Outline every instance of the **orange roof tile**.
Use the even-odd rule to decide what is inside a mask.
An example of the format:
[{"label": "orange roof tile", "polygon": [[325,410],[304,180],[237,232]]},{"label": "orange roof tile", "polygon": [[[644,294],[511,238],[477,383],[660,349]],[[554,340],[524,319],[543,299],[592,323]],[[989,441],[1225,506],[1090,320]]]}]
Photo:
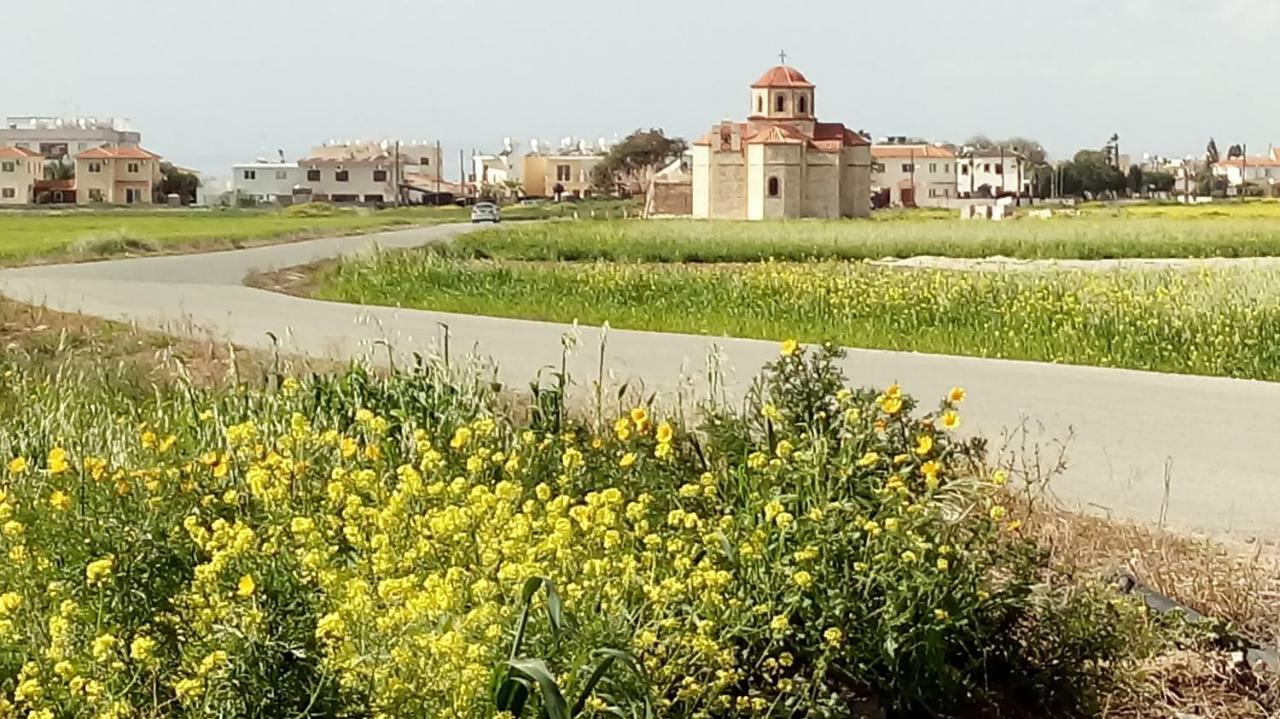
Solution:
[{"label": "orange roof tile", "polygon": [[770,69],[753,84],[751,88],[811,88],[815,87],[797,70],[783,64]]},{"label": "orange roof tile", "polygon": [[107,146],[101,146],[78,154],[75,159],[136,159],[141,160],[160,159],[160,156],[150,152],[140,147],[132,146],[121,146],[117,147]]},{"label": "orange roof tile", "polygon": [[956,156],[954,152],[944,147],[939,147],[931,145],[872,145],[871,150],[872,156],[878,158],[907,158],[912,157],[929,158],[954,159]]},{"label": "orange roof tile", "polygon": [[14,146],[5,146],[0,148],[0,157],[16,159],[24,159],[41,157],[40,153],[27,149]]},{"label": "orange roof tile", "polygon": [[853,147],[871,145],[869,139],[850,129],[842,123],[824,123],[820,122],[815,124],[813,139],[821,146],[838,143],[842,147]]},{"label": "orange roof tile", "polygon": [[772,124],[760,130],[748,138],[744,138],[744,144],[808,144],[810,138],[794,126],[783,124]]}]

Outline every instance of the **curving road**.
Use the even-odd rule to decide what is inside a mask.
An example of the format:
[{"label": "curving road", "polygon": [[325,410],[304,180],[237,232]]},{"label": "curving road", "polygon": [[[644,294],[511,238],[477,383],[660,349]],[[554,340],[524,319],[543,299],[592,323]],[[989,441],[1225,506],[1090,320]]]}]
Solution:
[{"label": "curving road", "polygon": [[[1047,464],[1055,460],[1064,439],[1069,470],[1053,484],[1058,496],[1095,511],[1154,523],[1163,516],[1170,527],[1224,538],[1280,540],[1280,461],[1272,457],[1280,410],[1280,384],[1008,361],[856,350],[847,359],[847,371],[856,383],[880,386],[896,381],[929,404],[956,384],[968,388],[964,430],[984,434],[998,447],[1007,436],[1014,447],[1040,447]],[[31,267],[0,271],[0,294],[20,301],[122,321],[177,334],[218,337],[247,347],[271,347],[270,332],[290,351],[323,358],[385,356],[385,343],[401,353],[438,351],[447,324],[452,354],[471,352],[493,358],[500,380],[521,387],[542,370],[559,365],[565,325],[319,302],[244,287],[245,275],[381,248],[399,248],[446,240],[470,228],[448,226],[391,232],[356,238],[337,238],[211,254],[132,259],[73,265]],[[611,330],[605,343],[606,365],[611,379],[665,395],[704,391],[708,356],[718,354],[728,388],[739,396],[759,367],[777,355],[772,342]],[[578,327],[579,347],[569,360],[570,371],[584,390],[597,376],[602,330]]]}]

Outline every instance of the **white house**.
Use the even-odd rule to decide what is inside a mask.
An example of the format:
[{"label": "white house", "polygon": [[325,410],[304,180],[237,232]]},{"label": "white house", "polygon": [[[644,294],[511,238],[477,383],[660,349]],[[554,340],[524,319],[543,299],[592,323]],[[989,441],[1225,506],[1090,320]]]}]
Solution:
[{"label": "white house", "polygon": [[394,201],[409,176],[433,178],[441,176],[442,154],[437,146],[427,142],[411,143],[397,143],[393,141],[331,143],[312,149],[310,156],[298,162],[299,186],[314,199],[338,203],[377,203]]},{"label": "white house", "polygon": [[1251,156],[1222,159],[1213,166],[1213,175],[1226,179],[1230,188],[1238,188],[1247,183],[1257,185],[1267,189],[1269,195],[1271,188],[1280,183],[1280,149],[1275,149],[1271,157],[1261,156]]},{"label": "white house", "polygon": [[960,197],[994,197],[1019,194],[1026,195],[1031,194],[1033,175],[1029,164],[1014,152],[1008,150],[990,149],[967,152],[963,151],[957,157],[956,189]]},{"label": "white house", "polygon": [[873,195],[877,197],[879,206],[944,206],[957,195],[955,153],[947,147],[925,144],[906,144],[894,142],[872,145],[871,150],[872,162],[871,185]]},{"label": "white house", "polygon": [[292,162],[270,162],[264,159],[260,159],[254,162],[235,164],[232,169],[232,190],[237,198],[251,198],[254,202],[266,204],[279,202],[281,198],[290,198],[300,179],[298,163]]}]

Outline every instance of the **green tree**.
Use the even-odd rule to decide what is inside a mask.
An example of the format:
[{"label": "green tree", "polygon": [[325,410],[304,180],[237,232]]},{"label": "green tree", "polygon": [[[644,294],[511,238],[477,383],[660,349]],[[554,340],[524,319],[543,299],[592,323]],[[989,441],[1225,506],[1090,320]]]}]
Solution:
[{"label": "green tree", "polygon": [[1064,177],[1064,187],[1075,187],[1073,194],[1088,193],[1095,196],[1111,192],[1123,192],[1126,186],[1126,178],[1123,172],[1108,162],[1107,154],[1098,150],[1082,150],[1075,155],[1069,169],[1074,182],[1069,184]]},{"label": "green tree", "polygon": [[1176,185],[1177,179],[1173,173],[1162,171],[1149,171],[1144,173],[1144,178],[1146,185],[1156,192],[1170,192],[1174,190]]},{"label": "green tree", "polygon": [[194,174],[176,167],[168,162],[161,162],[162,179],[160,185],[160,193],[166,196],[174,194],[180,196],[182,204],[191,204],[195,202],[197,191],[201,184],[199,178]]},{"label": "green tree", "polygon": [[1140,166],[1135,164],[1130,166],[1126,179],[1126,185],[1128,190],[1131,195],[1141,195],[1145,190],[1145,183],[1144,172]]},{"label": "green tree", "polygon": [[75,166],[73,162],[65,162],[62,158],[45,165],[44,174],[46,180],[58,180],[60,181],[71,180],[75,178]]},{"label": "green tree", "polygon": [[614,188],[620,184],[631,186],[644,186],[657,170],[683,155],[689,145],[682,138],[668,138],[660,128],[637,130],[612,148],[601,163],[592,172],[592,187]]}]

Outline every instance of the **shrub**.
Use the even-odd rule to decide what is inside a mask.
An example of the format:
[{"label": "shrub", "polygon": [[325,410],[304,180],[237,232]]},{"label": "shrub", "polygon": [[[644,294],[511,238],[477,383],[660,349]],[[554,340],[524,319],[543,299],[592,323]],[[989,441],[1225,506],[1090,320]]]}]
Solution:
[{"label": "shrub", "polygon": [[1099,592],[1068,592],[1004,511],[1001,476],[980,471],[981,445],[956,440],[961,390],[923,414],[900,388],[850,391],[836,371],[831,347],[807,352],[788,342],[742,412],[709,405],[696,426],[664,420],[653,407],[624,407],[602,426],[571,417],[547,430],[501,415],[489,384],[428,365],[379,376],[360,370],[256,389],[160,391],[149,399],[72,386],[8,367],[0,402],[9,420],[0,430],[5,485],[0,513],[0,683],[5,710],[37,715],[493,717],[499,703],[510,713],[605,716],[845,716],[853,702],[867,698],[904,712],[958,713],[1007,696],[1047,698],[1072,710],[1088,708],[1090,691],[1162,637],[1128,601]]}]

